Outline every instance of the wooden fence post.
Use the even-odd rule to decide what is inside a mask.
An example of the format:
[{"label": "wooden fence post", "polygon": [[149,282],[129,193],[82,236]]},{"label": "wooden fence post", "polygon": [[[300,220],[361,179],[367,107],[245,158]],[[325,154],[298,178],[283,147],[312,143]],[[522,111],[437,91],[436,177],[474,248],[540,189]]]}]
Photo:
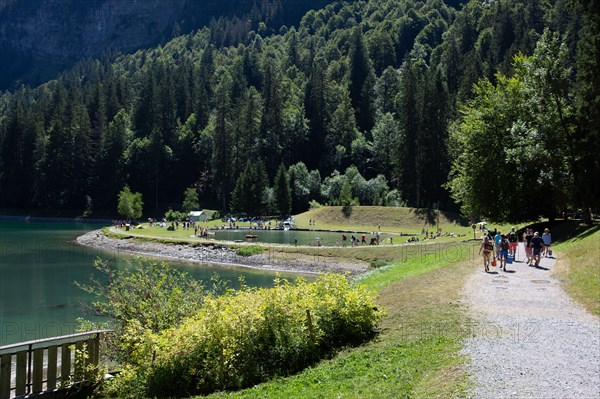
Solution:
[{"label": "wooden fence post", "polygon": [[32,377],[33,375],[32,389],[33,393],[41,392],[43,390],[42,388],[43,382],[44,350],[43,348],[38,348],[33,350],[33,370]]},{"label": "wooden fence post", "polygon": [[70,377],[71,369],[71,355],[70,353],[71,351],[69,347],[71,345],[67,343],[61,346],[61,385],[64,387],[68,385]]},{"label": "wooden fence post", "polygon": [[16,368],[16,395],[23,395],[27,393],[27,358],[27,352],[28,351],[24,350],[17,353]]},{"label": "wooden fence post", "polygon": [[47,357],[48,358],[47,365],[47,390],[51,390],[56,388],[57,376],[57,358],[58,346],[54,345],[48,348],[48,352]]},{"label": "wooden fence post", "polygon": [[0,399],[10,399],[11,367],[11,359],[12,357],[9,353],[4,355],[0,356]]}]

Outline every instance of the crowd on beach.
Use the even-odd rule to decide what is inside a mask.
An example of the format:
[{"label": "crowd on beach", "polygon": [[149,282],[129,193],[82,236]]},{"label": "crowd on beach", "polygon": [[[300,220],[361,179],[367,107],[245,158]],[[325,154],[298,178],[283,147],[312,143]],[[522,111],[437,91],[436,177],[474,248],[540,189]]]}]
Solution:
[{"label": "crowd on beach", "polygon": [[521,238],[513,225],[509,233],[505,234],[495,229],[484,231],[480,247],[479,252],[483,257],[483,264],[485,272],[489,272],[490,266],[495,267],[499,260],[499,269],[507,272],[507,265],[512,263],[516,260],[519,242],[522,241],[525,251],[525,260],[528,266],[539,267],[541,257],[547,257],[552,256],[551,246],[552,242],[551,234],[549,229],[545,228],[542,235],[532,229],[528,228],[523,232]]}]

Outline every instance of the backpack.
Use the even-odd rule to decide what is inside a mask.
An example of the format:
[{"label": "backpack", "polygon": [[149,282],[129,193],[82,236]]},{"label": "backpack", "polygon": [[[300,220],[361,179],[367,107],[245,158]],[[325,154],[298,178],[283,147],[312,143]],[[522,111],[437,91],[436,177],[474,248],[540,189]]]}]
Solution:
[{"label": "backpack", "polygon": [[508,250],[509,248],[509,243],[507,239],[503,239],[501,242],[501,246],[502,250]]},{"label": "backpack", "polygon": [[509,241],[512,242],[516,242],[518,241],[518,237],[516,232],[512,232],[512,230],[509,234]]}]

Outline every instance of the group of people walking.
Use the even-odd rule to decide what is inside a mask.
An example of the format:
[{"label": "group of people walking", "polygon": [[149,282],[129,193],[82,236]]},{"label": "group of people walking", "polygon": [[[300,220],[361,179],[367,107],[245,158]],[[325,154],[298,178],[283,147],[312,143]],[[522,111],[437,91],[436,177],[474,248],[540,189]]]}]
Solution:
[{"label": "group of people walking", "polygon": [[[493,231],[489,230],[484,234],[479,251],[483,258],[483,264],[485,272],[489,272],[490,266],[496,266],[499,260],[499,269],[507,272],[507,264],[511,264],[516,258],[519,241],[519,235],[513,226],[508,234],[503,234],[495,229]],[[528,265],[538,267],[542,256],[551,256],[551,235],[547,227],[541,237],[538,231],[534,232],[532,229],[528,228],[523,233],[523,244],[525,248],[526,261]]]}]

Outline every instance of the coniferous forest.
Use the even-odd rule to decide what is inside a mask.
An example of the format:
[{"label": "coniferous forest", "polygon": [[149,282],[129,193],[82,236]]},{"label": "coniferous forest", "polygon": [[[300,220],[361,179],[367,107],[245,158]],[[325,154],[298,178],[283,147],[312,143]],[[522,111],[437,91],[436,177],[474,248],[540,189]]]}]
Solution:
[{"label": "coniferous forest", "polygon": [[0,93],[0,207],[12,209],[60,209],[104,213],[115,211],[118,193],[126,185],[143,194],[145,215],[181,204],[186,188],[196,188],[202,204],[226,211],[257,214],[298,213],[308,209],[312,200],[322,204],[402,205],[463,211],[464,216],[506,221],[521,221],[575,209],[591,210],[600,208],[600,190],[596,181],[600,173],[600,84],[598,70],[600,58],[600,1],[562,0],[411,1],[407,0],[333,1],[322,9],[310,11],[293,24],[275,23],[277,9],[266,7],[249,20],[228,17],[149,49],[126,55],[85,60],[45,84]]}]

